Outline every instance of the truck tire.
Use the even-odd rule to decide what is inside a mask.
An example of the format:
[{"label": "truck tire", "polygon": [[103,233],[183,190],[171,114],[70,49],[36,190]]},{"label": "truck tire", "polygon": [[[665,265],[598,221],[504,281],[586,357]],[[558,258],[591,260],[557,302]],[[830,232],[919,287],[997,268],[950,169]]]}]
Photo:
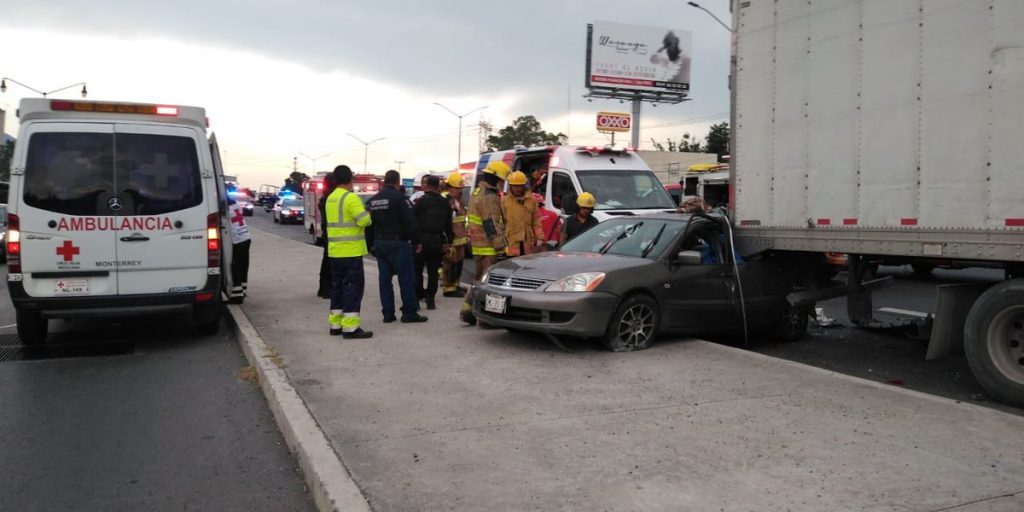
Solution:
[{"label": "truck tire", "polygon": [[22,343],[27,346],[38,346],[44,344],[48,333],[48,319],[42,317],[38,311],[34,311],[16,310],[17,334]]},{"label": "truck tire", "polygon": [[983,293],[970,309],[966,319],[964,331],[964,347],[968,363],[974,375],[985,390],[1002,402],[1019,407],[1024,406],[1024,280],[1011,280],[994,285]]},{"label": "truck tire", "polygon": [[198,335],[209,336],[216,335],[219,330],[221,317],[223,308],[221,304],[212,305],[194,306],[193,314]]},{"label": "truck tire", "polygon": [[641,294],[629,296],[621,303],[614,314],[602,340],[603,345],[613,352],[622,352],[642,350],[648,348],[658,334],[660,318],[660,312],[657,302],[649,296]]}]

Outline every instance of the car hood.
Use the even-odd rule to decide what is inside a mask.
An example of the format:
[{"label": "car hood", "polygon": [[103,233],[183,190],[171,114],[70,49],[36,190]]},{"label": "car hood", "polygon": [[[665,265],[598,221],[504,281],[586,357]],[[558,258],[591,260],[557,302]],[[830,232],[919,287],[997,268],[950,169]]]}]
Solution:
[{"label": "car hood", "polygon": [[562,252],[545,252],[506,260],[492,267],[492,271],[500,273],[546,280],[555,280],[575,274],[585,272],[608,272],[632,269],[648,266],[656,262],[649,259],[616,255],[576,252]]}]

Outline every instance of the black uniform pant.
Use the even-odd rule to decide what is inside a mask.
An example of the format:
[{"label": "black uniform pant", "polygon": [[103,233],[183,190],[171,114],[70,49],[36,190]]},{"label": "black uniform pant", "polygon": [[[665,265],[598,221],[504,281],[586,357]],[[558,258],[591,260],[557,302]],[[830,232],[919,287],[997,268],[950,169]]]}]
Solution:
[{"label": "black uniform pant", "polygon": [[326,241],[323,246],[322,258],[319,275],[319,285],[317,295],[319,297],[328,297],[331,295],[332,279],[331,269],[329,261]]},{"label": "black uniform pant", "polygon": [[247,277],[249,265],[249,256],[251,240],[247,240],[233,245],[232,250],[232,259],[231,266],[232,282],[231,297],[245,297],[247,289]]},{"label": "black uniform pant", "polygon": [[[416,285],[417,293],[426,299],[433,300],[438,289],[439,273],[443,257],[442,235],[420,233],[420,240],[423,249],[415,256],[416,272]],[[426,287],[424,287],[423,274],[426,269]]]}]

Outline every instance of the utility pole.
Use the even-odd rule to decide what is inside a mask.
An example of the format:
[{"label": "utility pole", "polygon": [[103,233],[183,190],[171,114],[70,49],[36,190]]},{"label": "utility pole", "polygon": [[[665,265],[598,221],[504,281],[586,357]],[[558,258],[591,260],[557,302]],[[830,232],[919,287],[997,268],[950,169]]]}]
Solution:
[{"label": "utility pole", "polygon": [[492,124],[481,115],[479,123],[479,131],[478,154],[481,154],[485,152],[487,148],[487,141],[493,132]]},{"label": "utility pole", "polygon": [[293,157],[293,172],[298,172],[297,169],[297,156],[295,157]]}]

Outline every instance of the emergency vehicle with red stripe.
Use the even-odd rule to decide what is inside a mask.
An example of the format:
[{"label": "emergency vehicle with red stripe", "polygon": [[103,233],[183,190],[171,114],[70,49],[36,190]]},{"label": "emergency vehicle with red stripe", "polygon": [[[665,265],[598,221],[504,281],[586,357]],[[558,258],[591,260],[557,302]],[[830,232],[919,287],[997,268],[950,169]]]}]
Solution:
[{"label": "emergency vehicle with red stripe", "polygon": [[228,218],[223,174],[215,137],[207,135],[207,118],[203,108],[173,105],[43,99],[22,99],[19,110],[20,135],[12,160],[6,240],[8,256],[8,287],[15,310],[19,337],[26,344],[44,343],[50,318],[117,316],[192,311],[200,331],[213,334],[219,326],[221,293],[231,246],[225,231],[232,219]]},{"label": "emergency vehicle with red stripe", "polygon": [[[318,245],[322,244],[323,235],[320,223],[320,211],[319,206],[321,198],[330,193],[326,188],[324,179],[329,172],[319,172],[313,177],[304,181],[301,187],[303,194],[304,208],[305,212],[304,225],[306,232],[313,236],[314,243]],[[371,174],[355,174],[353,178],[353,190],[363,201],[380,191],[380,187],[383,183],[383,177]]]}]

